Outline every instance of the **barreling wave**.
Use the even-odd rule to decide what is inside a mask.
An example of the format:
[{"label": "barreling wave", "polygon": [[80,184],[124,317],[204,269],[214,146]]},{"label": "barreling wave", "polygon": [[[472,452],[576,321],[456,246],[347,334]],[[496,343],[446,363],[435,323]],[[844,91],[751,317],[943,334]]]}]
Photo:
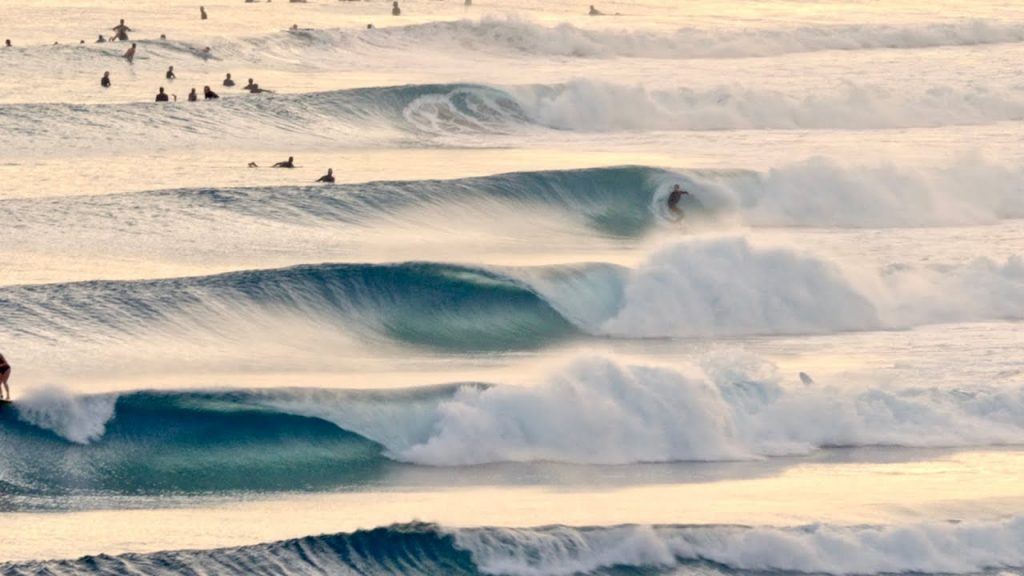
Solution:
[{"label": "barreling wave", "polygon": [[848,526],[824,524],[790,527],[715,525],[626,525],[603,527],[553,526],[523,529],[493,527],[453,529],[425,523],[403,524],[344,534],[323,535],[231,548],[83,557],[76,560],[0,564],[2,572],[11,576],[35,574],[118,574],[138,572],[157,575],[186,573],[282,575],[305,574],[373,575],[378,574],[552,576],[634,574],[640,576],[695,574],[722,576],[737,574],[891,574],[895,573],[995,575],[1024,568],[1024,520],[1014,517],[998,521],[956,522],[918,522],[905,524]]},{"label": "barreling wave", "polygon": [[894,264],[880,269],[838,264],[799,250],[756,246],[744,238],[710,237],[666,245],[632,270],[611,263],[512,268],[483,268],[432,263],[370,264],[328,264],[177,279],[14,286],[0,290],[0,313],[6,321],[2,331],[12,338],[68,342],[83,338],[94,342],[105,338],[133,340],[149,333],[174,329],[190,335],[206,329],[218,335],[224,327],[284,316],[307,321],[318,330],[338,330],[374,341],[385,340],[462,352],[533,349],[587,334],[614,338],[708,337],[822,333],[909,328],[926,324],[1024,319],[1024,262],[1018,254],[1002,263],[983,258],[960,264]]},{"label": "barreling wave", "polygon": [[682,371],[664,366],[634,364],[603,356],[581,356],[534,386],[517,386],[468,383],[395,391],[356,391],[317,389],[149,392],[73,397],[54,389],[41,390],[0,411],[0,427],[6,440],[0,447],[0,479],[13,495],[134,494],[244,490],[312,490],[361,485],[382,479],[400,463],[431,466],[462,466],[504,462],[551,462],[584,465],[610,465],[649,462],[730,461],[805,454],[832,447],[895,446],[914,448],[1024,445],[1024,386],[1004,383],[947,389],[881,386],[856,387],[785,378],[774,365],[753,356],[717,353]]},{"label": "barreling wave", "polygon": [[826,93],[798,95],[772,89],[735,85],[699,90],[687,88],[657,89],[583,80],[561,84],[500,87],[469,84],[418,85],[368,88],[315,93],[246,95],[184,106],[156,106],[151,103],[85,105],[53,104],[0,104],[0,131],[19,153],[40,154],[59,142],[65,150],[93,150],[98,134],[118,133],[117,142],[104,145],[156,148],[179,146],[183,137],[196,146],[216,146],[229,142],[243,148],[253,146],[252,129],[258,125],[262,142],[287,142],[290,147],[394,145],[413,146],[470,146],[494,143],[483,137],[503,136],[526,137],[543,130],[584,132],[745,130],[750,129],[875,129],[987,124],[1024,119],[1024,97],[1019,92],[975,86],[931,86],[895,92],[881,86],[849,82]]}]

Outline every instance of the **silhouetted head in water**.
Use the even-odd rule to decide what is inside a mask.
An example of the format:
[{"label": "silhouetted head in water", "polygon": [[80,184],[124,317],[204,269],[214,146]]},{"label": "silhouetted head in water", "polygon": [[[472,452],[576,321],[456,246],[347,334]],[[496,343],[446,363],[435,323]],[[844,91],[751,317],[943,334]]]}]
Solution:
[{"label": "silhouetted head in water", "polygon": [[10,39],[6,39],[5,42],[5,47],[12,47],[11,41]]},{"label": "silhouetted head in water", "polygon": [[401,14],[401,10],[400,8],[397,0],[393,1],[392,15],[397,16]]},{"label": "silhouetted head in water", "polygon": [[107,41],[103,35],[101,34],[100,34],[95,42],[98,43],[104,43]]},{"label": "silhouetted head in water", "polygon": [[374,29],[374,25],[372,23],[368,23],[366,27],[368,29]]}]

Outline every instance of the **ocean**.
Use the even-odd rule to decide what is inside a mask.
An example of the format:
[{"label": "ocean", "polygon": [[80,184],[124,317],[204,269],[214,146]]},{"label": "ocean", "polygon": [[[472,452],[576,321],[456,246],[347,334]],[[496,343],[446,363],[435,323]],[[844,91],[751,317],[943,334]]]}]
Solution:
[{"label": "ocean", "polygon": [[[1024,575],[1024,23],[1024,4],[1007,0],[709,0],[600,0],[592,17],[587,2],[407,0],[396,17],[384,0],[210,1],[203,6],[182,0],[0,0],[0,124],[0,351],[10,364],[13,404],[0,406],[0,574],[453,574],[535,576],[604,575],[921,574]],[[130,41],[98,43],[124,18]],[[185,95],[206,85],[221,97],[189,103]],[[687,191],[674,213],[668,199],[676,185]],[[295,169],[271,168],[293,156]],[[241,89],[251,78],[265,93]],[[316,183],[331,168],[337,182]],[[134,63],[121,56],[135,42]],[[172,101],[153,102],[160,87]]]}]

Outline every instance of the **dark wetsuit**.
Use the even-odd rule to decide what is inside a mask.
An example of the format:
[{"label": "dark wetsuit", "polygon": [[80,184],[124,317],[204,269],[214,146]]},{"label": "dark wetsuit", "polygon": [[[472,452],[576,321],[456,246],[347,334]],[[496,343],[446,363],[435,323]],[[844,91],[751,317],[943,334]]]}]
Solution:
[{"label": "dark wetsuit", "polygon": [[101,78],[101,86],[105,88],[108,88],[112,85],[108,76],[105,76]]},{"label": "dark wetsuit", "polygon": [[332,175],[324,175],[317,180],[317,182],[330,183],[334,183],[336,178]]},{"label": "dark wetsuit", "polygon": [[167,94],[165,93],[161,93],[156,96],[156,102],[168,102],[169,98]]},{"label": "dark wetsuit", "polygon": [[679,217],[680,219],[684,217],[684,213],[678,206],[682,196],[688,194],[686,191],[677,188],[672,191],[668,199],[667,203],[669,210]]}]

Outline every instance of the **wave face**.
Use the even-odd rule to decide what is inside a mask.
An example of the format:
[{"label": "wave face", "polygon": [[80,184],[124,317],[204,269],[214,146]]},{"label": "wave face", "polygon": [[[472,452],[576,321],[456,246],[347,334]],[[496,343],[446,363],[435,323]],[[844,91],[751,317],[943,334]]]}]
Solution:
[{"label": "wave face", "polygon": [[493,269],[426,263],[383,265],[330,264],[166,280],[16,286],[0,290],[0,312],[6,320],[4,331],[15,339],[118,341],[163,331],[210,335],[223,339],[224,326],[257,327],[259,322],[284,315],[374,341],[382,339],[437,349],[475,351],[535,349],[583,335],[622,338],[677,338],[822,333],[907,328],[926,324],[1024,319],[1024,261],[1016,255],[1002,263],[982,258],[962,264],[897,264],[875,269],[833,263],[799,250],[757,246],[742,238],[700,238],[667,245],[632,270],[609,264]]},{"label": "wave face", "polygon": [[824,94],[796,95],[772,89],[730,85],[709,89],[654,89],[595,81],[579,80],[561,84],[502,87],[470,84],[418,85],[370,88],[290,95],[269,94],[240,96],[188,106],[155,107],[152,103],[86,105],[60,104],[0,104],[1,127],[12,136],[18,154],[45,154],[57,141],[68,150],[92,150],[97,133],[111,131],[122,135],[113,146],[170,148],[185,138],[199,146],[213,147],[226,143],[245,149],[253,146],[251,126],[260,126],[261,140],[317,148],[327,144],[359,147],[389,145],[413,146],[480,145],[480,136],[514,135],[525,137],[540,131],[605,132],[630,131],[705,131],[763,129],[875,129],[930,127],[1015,121],[1024,118],[1024,98],[1015,90],[1002,91],[974,86],[940,86],[895,92],[876,85],[848,83]]},{"label": "wave face", "polygon": [[69,561],[0,564],[4,574],[120,574],[131,572],[154,574],[200,573],[205,574],[423,574],[539,576],[602,575],[754,574],[795,573],[834,574],[890,574],[894,573],[995,575],[1024,567],[1024,519],[1013,518],[996,522],[949,523],[935,522],[882,527],[817,525],[789,528],[727,526],[654,526],[634,525],[580,528],[557,526],[529,529],[493,528],[447,529],[430,524],[406,524],[342,534],[316,536],[236,548],[87,557]]},{"label": "wave face", "polygon": [[323,489],[361,485],[383,477],[396,462],[432,466],[458,466],[505,462],[551,462],[612,465],[647,462],[728,461],[806,454],[830,447],[899,446],[912,448],[1024,445],[1024,388],[1011,386],[946,389],[829,385],[785,380],[771,363],[745,355],[717,354],[683,371],[658,365],[633,364],[602,356],[582,356],[534,386],[455,384],[412,390],[374,391],[307,389],[166,392],[139,392],[93,396],[70,396],[54,390],[41,391],[0,412],[0,427],[6,440],[0,447],[0,480],[12,495],[129,494],[255,490]]}]

